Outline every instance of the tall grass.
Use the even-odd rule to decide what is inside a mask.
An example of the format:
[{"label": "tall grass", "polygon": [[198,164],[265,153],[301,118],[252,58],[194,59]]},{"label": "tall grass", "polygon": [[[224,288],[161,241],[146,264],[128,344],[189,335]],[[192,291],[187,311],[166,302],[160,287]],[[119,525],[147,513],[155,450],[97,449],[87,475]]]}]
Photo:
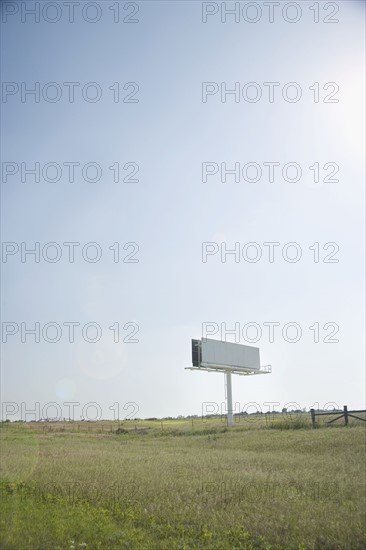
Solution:
[{"label": "tall grass", "polygon": [[253,424],[239,422],[230,430],[219,420],[206,423],[193,422],[155,422],[119,426],[127,432],[117,434],[118,422],[111,430],[101,432],[100,426],[92,432],[44,431],[38,426],[12,424],[1,429],[3,460],[1,466],[1,548],[18,550],[59,549],[84,549],[189,550],[193,549],[302,550],[357,550],[366,547],[363,517],[365,506],[364,447],[365,427],[311,430],[306,427],[296,428],[299,418],[288,425],[283,417]]}]

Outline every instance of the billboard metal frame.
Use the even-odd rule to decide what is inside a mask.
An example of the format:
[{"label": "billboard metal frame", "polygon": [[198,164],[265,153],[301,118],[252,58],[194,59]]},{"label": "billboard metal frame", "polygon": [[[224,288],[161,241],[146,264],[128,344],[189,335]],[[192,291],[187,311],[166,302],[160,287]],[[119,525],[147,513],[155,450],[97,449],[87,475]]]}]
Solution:
[{"label": "billboard metal frame", "polygon": [[262,365],[259,369],[255,368],[238,367],[218,365],[217,366],[206,363],[201,363],[201,366],[198,367],[194,366],[185,367],[186,370],[202,371],[211,372],[217,372],[237,374],[243,376],[247,376],[261,374],[268,374],[272,372],[272,368],[271,365]]}]

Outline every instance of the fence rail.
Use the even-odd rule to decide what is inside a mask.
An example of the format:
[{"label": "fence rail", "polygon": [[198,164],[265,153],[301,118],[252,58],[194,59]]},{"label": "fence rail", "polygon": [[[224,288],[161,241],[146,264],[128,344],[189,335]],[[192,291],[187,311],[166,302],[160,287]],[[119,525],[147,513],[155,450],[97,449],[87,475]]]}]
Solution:
[{"label": "fence rail", "polygon": [[362,421],[366,421],[366,418],[362,418],[352,413],[366,413],[366,410],[356,410],[348,411],[346,404],[343,408],[343,412],[339,411],[317,411],[313,409],[310,410],[312,425],[313,429],[317,427],[316,418],[317,416],[321,416],[338,415],[337,417],[333,419],[328,421],[327,424],[330,424],[344,417],[345,425],[348,427],[349,417],[355,418]]}]

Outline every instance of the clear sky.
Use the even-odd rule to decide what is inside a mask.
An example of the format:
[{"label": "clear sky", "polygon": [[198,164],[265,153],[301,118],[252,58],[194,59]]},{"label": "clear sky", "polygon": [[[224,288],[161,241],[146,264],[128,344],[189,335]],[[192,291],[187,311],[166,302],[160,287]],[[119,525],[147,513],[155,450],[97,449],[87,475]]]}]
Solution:
[{"label": "clear sky", "polygon": [[[119,402],[121,416],[156,417],[202,413],[202,402],[224,402],[224,375],[183,370],[191,364],[190,339],[201,337],[203,323],[209,322],[229,329],[239,325],[241,342],[260,347],[262,364],[272,364],[272,375],[233,379],[233,399],[243,409],[248,402],[257,402],[266,411],[265,402],[298,403],[301,408],[330,403],[364,409],[364,53],[364,1],[278,3],[270,23],[270,7],[262,2],[240,2],[237,16],[221,13],[221,2],[171,1],[120,2],[117,15],[117,2],[78,2],[71,24],[67,2],[39,2],[39,22],[24,10],[37,9],[36,2],[3,2],[2,7],[2,275],[2,400],[32,407],[52,403],[79,402],[75,417],[86,403],[98,402],[104,418],[114,416],[109,407]],[[239,182],[231,173],[222,182],[222,162],[229,170],[240,164]],[[292,325],[283,337],[283,327],[289,322],[301,327],[301,336],[296,343]],[[97,332],[86,323],[97,323],[102,333],[98,343],[88,342]],[[215,253],[202,260],[203,243],[209,243]],[[266,323],[279,322],[271,343]],[[25,330],[40,324],[39,342]],[[24,251],[40,246],[40,262]],[[273,263],[268,258],[269,242],[277,243]],[[270,181],[268,162],[276,164],[274,181]],[[76,322],[74,342],[69,341],[70,322]],[[25,170],[33,168],[39,163],[39,180]],[[240,257],[223,254],[239,246]],[[120,326],[120,342],[114,343],[116,323]],[[273,103],[269,100],[270,82],[275,83]],[[70,244],[75,243],[73,263],[69,261]],[[39,97],[24,92],[39,86]],[[202,181],[202,169],[215,172]],[[256,263],[248,261],[255,253],[262,254]],[[77,163],[72,182],[70,163]],[[220,328],[213,338],[226,338]],[[259,164],[262,176],[254,181]],[[100,261],[88,261],[101,252]],[[300,250],[300,260],[290,261]],[[223,93],[236,88],[237,95]],[[115,183],[117,163],[121,171]]]}]

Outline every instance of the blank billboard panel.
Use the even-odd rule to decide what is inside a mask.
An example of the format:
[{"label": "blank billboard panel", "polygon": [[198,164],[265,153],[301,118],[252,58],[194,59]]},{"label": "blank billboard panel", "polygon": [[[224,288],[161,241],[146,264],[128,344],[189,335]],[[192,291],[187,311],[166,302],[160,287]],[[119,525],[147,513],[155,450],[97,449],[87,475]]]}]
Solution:
[{"label": "blank billboard panel", "polygon": [[201,358],[200,363],[215,366],[231,367],[238,368],[246,368],[256,370],[260,370],[260,357],[259,348],[245,345],[208,339],[202,339],[201,346]]}]

